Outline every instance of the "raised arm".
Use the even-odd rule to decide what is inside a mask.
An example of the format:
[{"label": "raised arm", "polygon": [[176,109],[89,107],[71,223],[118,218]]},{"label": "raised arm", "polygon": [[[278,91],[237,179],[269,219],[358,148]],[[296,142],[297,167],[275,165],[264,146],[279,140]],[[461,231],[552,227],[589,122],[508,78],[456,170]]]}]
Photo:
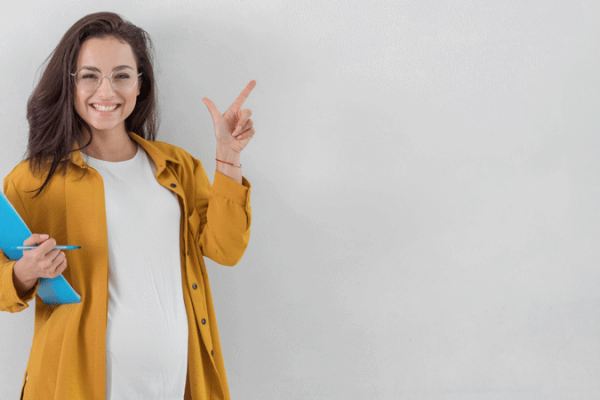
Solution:
[{"label": "raised arm", "polygon": [[238,183],[216,170],[213,184],[211,185],[200,162],[195,159],[195,183],[196,187],[193,213],[197,213],[197,218],[199,223],[197,243],[203,255],[222,265],[233,266],[240,260],[247,246],[250,234],[251,216],[250,200],[251,184],[243,177],[242,184]]}]

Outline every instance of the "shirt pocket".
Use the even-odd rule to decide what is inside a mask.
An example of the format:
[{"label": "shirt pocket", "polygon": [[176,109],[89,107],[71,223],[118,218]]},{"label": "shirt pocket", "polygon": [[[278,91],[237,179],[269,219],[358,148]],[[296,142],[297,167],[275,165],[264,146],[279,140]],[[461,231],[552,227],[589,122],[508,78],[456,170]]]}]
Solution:
[{"label": "shirt pocket", "polygon": [[193,209],[192,213],[188,218],[188,226],[193,238],[195,239],[199,239],[199,236],[206,222],[206,221],[201,218],[196,209]]}]

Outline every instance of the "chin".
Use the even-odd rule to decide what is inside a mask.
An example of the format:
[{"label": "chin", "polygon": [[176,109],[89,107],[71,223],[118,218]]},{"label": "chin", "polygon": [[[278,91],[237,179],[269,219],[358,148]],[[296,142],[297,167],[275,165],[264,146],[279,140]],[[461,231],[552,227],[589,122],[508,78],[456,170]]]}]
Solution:
[{"label": "chin", "polygon": [[88,124],[94,133],[104,134],[105,133],[120,130],[121,126],[124,131],[126,129],[125,128],[124,124],[97,124],[89,123],[88,121]]}]

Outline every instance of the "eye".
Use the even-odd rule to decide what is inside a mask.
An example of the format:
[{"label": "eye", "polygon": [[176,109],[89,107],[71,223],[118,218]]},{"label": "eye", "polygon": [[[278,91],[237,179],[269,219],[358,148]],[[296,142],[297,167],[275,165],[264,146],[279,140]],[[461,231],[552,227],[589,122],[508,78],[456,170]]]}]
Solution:
[{"label": "eye", "polygon": [[118,73],[114,78],[114,79],[121,80],[125,80],[130,79],[130,75],[126,73]]},{"label": "eye", "polygon": [[98,79],[98,75],[97,74],[89,73],[85,73],[79,77],[81,78],[79,79],[83,79],[96,80]]}]

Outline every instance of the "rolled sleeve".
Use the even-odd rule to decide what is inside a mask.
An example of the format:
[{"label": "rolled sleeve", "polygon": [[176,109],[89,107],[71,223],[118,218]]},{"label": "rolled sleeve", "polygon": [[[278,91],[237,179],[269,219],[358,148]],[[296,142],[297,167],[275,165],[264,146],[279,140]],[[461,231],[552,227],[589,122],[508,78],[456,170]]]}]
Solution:
[{"label": "rolled sleeve", "polygon": [[0,252],[0,310],[14,313],[15,312],[19,312],[29,307],[28,302],[35,298],[39,285],[39,280],[31,290],[22,298],[18,296],[17,291],[14,285],[13,276],[13,271],[16,261],[12,261],[6,258],[4,254]]},{"label": "rolled sleeve", "polygon": [[215,193],[228,199],[244,208],[249,207],[250,203],[250,198],[251,186],[245,177],[242,177],[242,182],[241,184],[221,173],[217,171],[215,173],[212,189]]},{"label": "rolled sleeve", "polygon": [[251,218],[250,198],[251,186],[246,178],[242,178],[241,184],[217,171],[212,185],[199,185],[196,200],[196,208],[202,222],[201,233],[199,242],[201,251],[203,255],[222,265],[231,266],[236,265],[241,259],[249,242]]}]

